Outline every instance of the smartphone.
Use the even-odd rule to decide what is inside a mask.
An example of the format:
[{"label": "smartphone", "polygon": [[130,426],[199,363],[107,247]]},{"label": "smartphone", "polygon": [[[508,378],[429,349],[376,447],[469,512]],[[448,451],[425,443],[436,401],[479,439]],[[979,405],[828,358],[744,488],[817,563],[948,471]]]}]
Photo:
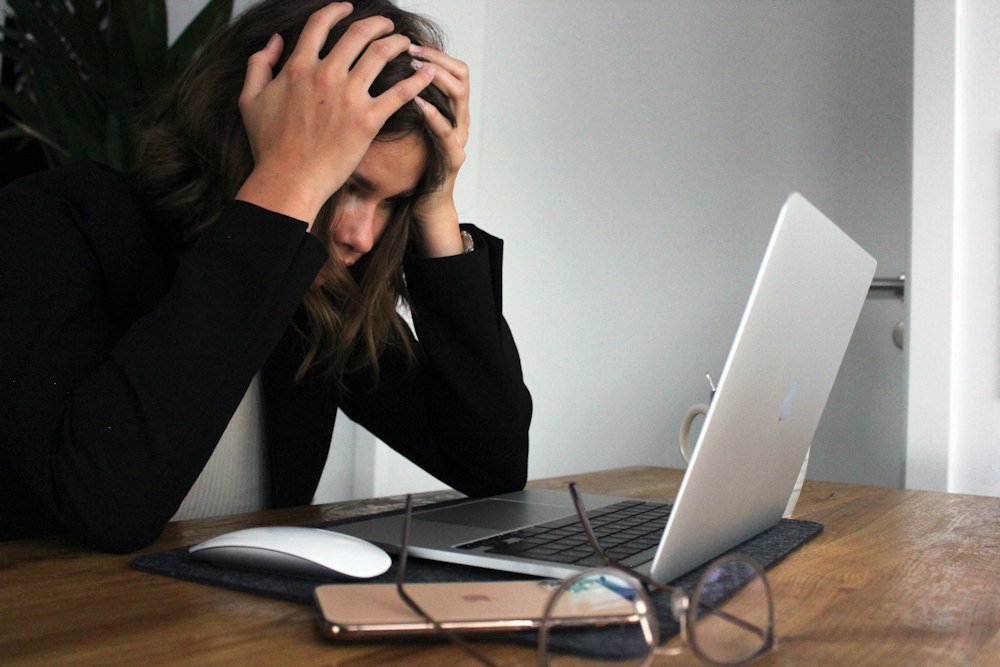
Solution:
[{"label": "smartphone", "polygon": [[[406,584],[406,591],[424,610],[444,627],[464,633],[506,632],[540,627],[547,601],[559,582],[550,580],[534,581],[423,583]],[[395,584],[335,584],[316,587],[313,595],[324,635],[337,640],[368,639],[435,634],[434,626],[410,608],[399,596]],[[602,587],[570,592],[553,614],[553,623],[561,627],[610,624],[635,621],[636,605],[614,589]]]}]

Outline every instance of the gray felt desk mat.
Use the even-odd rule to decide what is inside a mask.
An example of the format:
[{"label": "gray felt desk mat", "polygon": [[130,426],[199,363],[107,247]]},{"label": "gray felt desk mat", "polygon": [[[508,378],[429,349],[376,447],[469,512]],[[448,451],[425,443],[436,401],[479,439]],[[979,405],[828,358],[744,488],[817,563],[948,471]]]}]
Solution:
[{"label": "gray felt desk mat", "polygon": [[[222,567],[192,559],[186,546],[139,556],[132,561],[133,567],[142,571],[274,598],[313,605],[313,591],[316,585],[346,583],[344,579],[315,579],[253,572]],[[740,553],[751,557],[768,570],[822,531],[822,524],[810,521],[783,519],[779,524],[732,549],[729,553]],[[407,582],[461,582],[526,580],[532,576],[410,558],[407,567]],[[567,632],[553,638],[553,647],[587,655],[616,654],[628,653],[629,649],[602,633],[581,631]],[[669,596],[657,594],[652,597],[656,603],[663,641],[675,635],[679,630],[671,615]],[[671,582],[691,593],[703,570],[704,565]],[[331,528],[363,519],[401,513],[400,510],[321,524],[322,528]],[[366,581],[373,583],[394,583],[397,559],[393,555],[393,566],[384,574]],[[532,643],[536,640],[533,633],[520,633],[513,641]],[[442,505],[456,501],[445,501]]]}]

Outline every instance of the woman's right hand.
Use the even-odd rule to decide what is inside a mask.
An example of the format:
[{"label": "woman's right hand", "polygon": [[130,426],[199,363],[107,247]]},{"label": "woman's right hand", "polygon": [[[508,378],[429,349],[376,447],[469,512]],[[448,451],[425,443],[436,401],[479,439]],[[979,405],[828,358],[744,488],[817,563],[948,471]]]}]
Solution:
[{"label": "woman's right hand", "polygon": [[340,188],[357,166],[387,119],[428,85],[434,77],[434,66],[425,67],[377,97],[370,96],[369,87],[388,62],[408,49],[411,40],[402,35],[388,35],[394,27],[390,20],[383,17],[366,18],[353,24],[324,59],[318,57],[331,28],[353,11],[350,3],[340,2],[325,6],[309,18],[291,55],[276,78],[272,73],[283,51],[283,39],[276,33],[264,48],[250,57],[239,103],[254,159],[254,169],[235,197],[304,221],[311,226],[321,206]]}]

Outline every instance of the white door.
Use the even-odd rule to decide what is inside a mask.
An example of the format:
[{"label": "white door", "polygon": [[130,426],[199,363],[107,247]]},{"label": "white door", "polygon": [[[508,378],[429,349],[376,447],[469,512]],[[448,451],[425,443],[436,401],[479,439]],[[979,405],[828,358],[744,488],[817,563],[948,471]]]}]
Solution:
[{"label": "white door", "polygon": [[[876,289],[869,294],[812,446],[807,477],[816,479],[901,487],[904,483],[906,447],[906,353],[894,341],[894,329],[906,320],[904,301],[890,289]],[[860,241],[879,262],[878,276],[893,279],[905,273],[909,226],[907,218],[893,220],[888,206],[880,214],[873,206],[873,216],[884,215],[890,219],[880,219],[878,238],[865,239],[866,233],[844,226],[846,231]],[[905,346],[905,326],[901,343]]]}]

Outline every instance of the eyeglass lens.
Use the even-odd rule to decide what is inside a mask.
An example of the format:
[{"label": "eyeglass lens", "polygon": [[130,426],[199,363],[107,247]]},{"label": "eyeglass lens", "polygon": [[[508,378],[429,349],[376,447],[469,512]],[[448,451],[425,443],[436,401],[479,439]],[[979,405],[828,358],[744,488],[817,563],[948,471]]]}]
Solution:
[{"label": "eyeglass lens", "polygon": [[769,648],[772,640],[773,608],[769,589],[761,569],[744,559],[723,558],[711,565],[700,580],[691,599],[687,618],[689,640],[696,652],[711,662],[726,664],[738,664],[755,656]]},{"label": "eyeglass lens", "polygon": [[[757,564],[744,556],[730,555],[711,563],[698,582],[686,609],[672,609],[675,615],[680,611],[684,634],[693,651],[704,660],[719,664],[742,664],[767,651],[772,645],[773,605],[765,574]],[[624,570],[616,563],[609,561],[610,567],[592,571],[572,578],[557,589],[547,609],[555,609],[583,583],[589,582],[593,590],[599,590],[594,581],[604,585],[604,590],[615,592],[634,605],[633,623],[622,622],[615,626],[605,623],[603,627],[616,629],[617,634],[606,634],[602,646],[606,647],[620,641],[624,644],[611,652],[616,659],[635,653],[639,662],[621,664],[648,664],[657,649],[659,626],[655,608],[640,579],[659,590],[658,595],[662,602],[669,589],[637,573]],[[541,661],[546,665],[549,653],[555,649],[556,634],[549,635],[548,628],[556,628],[556,621],[547,614],[540,640]],[[580,519],[595,550],[601,554],[601,549],[589,525],[584,507],[575,486],[572,482],[569,488]],[[597,651],[599,664],[615,664],[605,652]],[[674,601],[688,599],[679,589],[674,589]],[[629,652],[627,644],[640,649]]]},{"label": "eyeglass lens", "polygon": [[[621,571],[608,568],[581,573],[565,581],[554,592],[540,635],[540,653],[543,665],[647,665],[652,661],[659,644],[659,627],[655,604],[640,582]],[[760,570],[743,559],[724,559],[710,566],[696,587],[687,614],[688,641],[693,652],[706,661],[717,664],[741,664],[765,652],[771,646],[772,608],[769,590]],[[589,617],[595,624],[585,628],[574,627],[575,623],[583,622]],[[667,594],[654,592],[654,596],[661,597]]]},{"label": "eyeglass lens", "polygon": [[647,665],[659,640],[655,608],[641,583],[621,570],[603,568],[580,573],[562,582],[555,590],[548,604],[539,636],[540,661],[545,665]]}]

